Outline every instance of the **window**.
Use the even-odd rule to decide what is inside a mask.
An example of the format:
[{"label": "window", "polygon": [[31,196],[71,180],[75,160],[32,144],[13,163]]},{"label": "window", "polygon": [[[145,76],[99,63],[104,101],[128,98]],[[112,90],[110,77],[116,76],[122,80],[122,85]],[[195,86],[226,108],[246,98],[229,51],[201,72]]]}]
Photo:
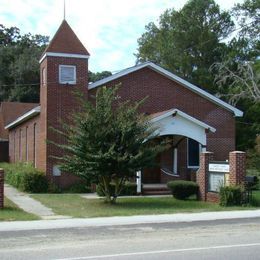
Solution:
[{"label": "window", "polygon": [[19,160],[22,161],[22,129],[20,129],[19,134]]},{"label": "window", "polygon": [[188,168],[198,168],[199,166],[199,157],[201,148],[200,144],[196,141],[192,139],[188,139],[187,144],[187,154]]},{"label": "window", "polygon": [[14,150],[14,162],[16,162],[16,131],[14,131],[14,144],[13,142],[14,146],[13,148]]},{"label": "window", "polygon": [[26,126],[25,141],[26,144],[25,145],[26,153],[25,151],[26,161],[28,161],[28,126]]},{"label": "window", "polygon": [[61,176],[61,170],[60,170],[58,165],[54,165],[53,168],[53,176],[57,176],[55,177],[60,176]]},{"label": "window", "polygon": [[45,66],[42,70],[42,84],[45,85],[46,85],[47,82],[46,77],[47,76],[46,74],[46,70]]},{"label": "window", "polygon": [[36,168],[36,124],[35,122],[33,129],[33,159],[34,165]]},{"label": "window", "polygon": [[66,65],[60,65],[59,68],[59,83],[62,84],[76,84],[76,66]]}]

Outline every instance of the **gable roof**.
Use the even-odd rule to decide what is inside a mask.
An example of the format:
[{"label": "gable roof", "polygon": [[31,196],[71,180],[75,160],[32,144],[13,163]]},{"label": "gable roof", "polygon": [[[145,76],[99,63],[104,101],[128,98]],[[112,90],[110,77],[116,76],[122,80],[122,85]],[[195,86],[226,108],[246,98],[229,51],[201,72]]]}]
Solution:
[{"label": "gable roof", "polygon": [[13,121],[18,117],[35,107],[39,105],[36,103],[31,103],[11,102],[1,102],[0,109],[0,138],[7,139],[8,139],[8,132],[3,128],[7,125]]},{"label": "gable roof", "polygon": [[166,77],[171,80],[180,84],[186,88],[201,96],[214,103],[234,113],[234,115],[238,117],[242,117],[243,116],[243,112],[227,103],[211,94],[198,87],[183,79],[163,68],[151,62],[146,62],[141,64],[140,64],[123,70],[108,77],[101,80],[95,82],[89,85],[89,90],[96,88],[121,77],[142,69],[145,68],[149,68]]},{"label": "gable roof", "polygon": [[215,128],[193,117],[178,109],[174,108],[169,110],[156,113],[152,114],[151,116],[151,120],[150,120],[152,123],[157,122],[169,116],[173,116],[178,115],[183,118],[193,123],[214,133],[216,130]]},{"label": "gable roof", "polygon": [[5,129],[10,129],[20,124],[25,121],[26,121],[31,118],[36,116],[36,115],[40,114],[40,106],[37,106],[27,112],[23,114],[17,118],[13,121],[9,123],[9,124],[5,126]]},{"label": "gable roof", "polygon": [[66,20],[63,20],[63,21],[57,31],[53,38],[45,50],[43,54],[48,53],[54,53],[73,54],[85,55],[89,56],[89,52],[87,50],[78,38],[72,29],[69,25]]}]

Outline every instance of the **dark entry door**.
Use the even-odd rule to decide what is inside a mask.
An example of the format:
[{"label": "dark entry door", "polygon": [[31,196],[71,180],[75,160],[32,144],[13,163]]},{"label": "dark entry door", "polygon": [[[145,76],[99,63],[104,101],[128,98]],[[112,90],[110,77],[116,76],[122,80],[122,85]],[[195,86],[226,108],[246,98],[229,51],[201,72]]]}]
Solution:
[{"label": "dark entry door", "polygon": [[142,181],[142,183],[148,184],[153,183],[160,183],[160,169],[159,167],[157,168],[147,169],[143,170]]},{"label": "dark entry door", "polygon": [[156,161],[158,167],[150,168],[148,169],[144,169],[142,173],[142,183],[148,184],[149,183],[160,183],[160,166],[160,156],[157,156]]}]

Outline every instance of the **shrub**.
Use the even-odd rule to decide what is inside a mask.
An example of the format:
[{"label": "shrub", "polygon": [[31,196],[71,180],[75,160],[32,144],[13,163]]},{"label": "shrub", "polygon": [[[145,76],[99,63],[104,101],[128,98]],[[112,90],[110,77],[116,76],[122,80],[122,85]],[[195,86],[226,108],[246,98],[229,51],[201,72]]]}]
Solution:
[{"label": "shrub", "polygon": [[241,187],[239,186],[226,186],[220,188],[219,197],[220,195],[220,205],[223,206],[238,206],[242,205],[243,191]]},{"label": "shrub", "polygon": [[4,163],[6,164],[0,164],[0,167],[4,168],[5,174],[5,181],[9,184],[17,188],[22,191],[34,193],[45,192],[47,192],[48,188],[48,183],[46,177],[43,172],[39,171],[39,170],[34,168],[31,164],[26,163],[8,164]]},{"label": "shrub", "polygon": [[[121,191],[120,196],[129,196],[136,195],[136,190],[137,188],[136,183],[128,182],[127,181],[124,185],[122,190]],[[96,190],[96,191],[99,197],[100,196],[105,196],[101,189],[100,188],[98,184]],[[112,193],[115,189],[115,184],[113,183],[110,184],[110,188],[112,191]]]},{"label": "shrub", "polygon": [[167,183],[168,188],[171,190],[173,196],[177,199],[182,199],[182,200],[186,199],[192,195],[197,195],[198,193],[199,188],[197,184],[196,183],[191,181],[186,181],[179,180],[175,181],[171,181]]}]

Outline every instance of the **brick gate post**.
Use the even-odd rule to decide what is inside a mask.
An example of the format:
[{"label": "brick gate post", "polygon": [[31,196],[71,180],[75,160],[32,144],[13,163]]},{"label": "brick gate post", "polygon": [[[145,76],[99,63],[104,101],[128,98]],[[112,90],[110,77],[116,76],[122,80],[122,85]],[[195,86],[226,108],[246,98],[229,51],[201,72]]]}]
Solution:
[{"label": "brick gate post", "polygon": [[198,172],[197,179],[196,181],[199,186],[199,199],[205,201],[207,200],[207,195],[206,197],[208,186],[208,176],[209,162],[213,160],[213,153],[211,152],[202,152],[200,155],[200,167]]},{"label": "brick gate post", "polygon": [[0,168],[0,209],[3,209],[4,205],[4,170]]},{"label": "brick gate post", "polygon": [[245,181],[246,171],[246,153],[244,152],[238,151],[234,151],[229,153],[229,157],[230,171],[229,181],[230,185],[243,185]]}]

